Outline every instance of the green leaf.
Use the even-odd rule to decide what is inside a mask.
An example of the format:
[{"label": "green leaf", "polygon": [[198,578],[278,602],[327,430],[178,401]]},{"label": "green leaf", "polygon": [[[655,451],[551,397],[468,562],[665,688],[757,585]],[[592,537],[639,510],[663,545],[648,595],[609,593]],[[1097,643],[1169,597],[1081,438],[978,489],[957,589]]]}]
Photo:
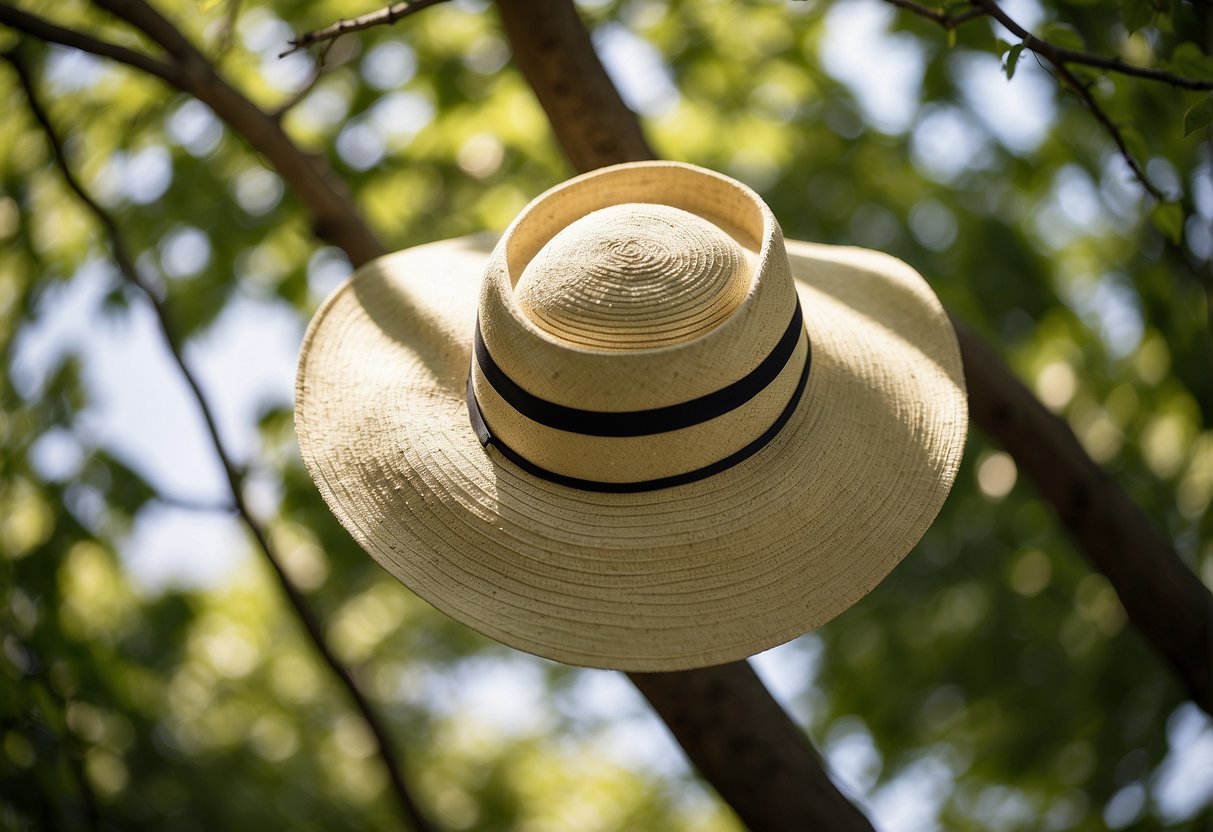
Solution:
[{"label": "green leaf", "polygon": [[1055,22],[1046,26],[1042,36],[1044,40],[1058,47],[1074,50],[1083,50],[1085,46],[1084,40],[1076,29],[1068,24]]},{"label": "green leaf", "polygon": [[1188,109],[1184,117],[1184,135],[1187,136],[1209,124],[1213,119],[1213,92]]},{"label": "green leaf", "polygon": [[1177,74],[1191,78],[1204,79],[1213,79],[1213,58],[1203,53],[1194,42],[1184,42],[1175,48],[1168,63],[1168,68]]},{"label": "green leaf", "polygon": [[1161,202],[1153,210],[1151,216],[1155,228],[1172,242],[1178,244],[1182,237],[1184,221],[1184,211],[1178,203],[1170,202]]},{"label": "green leaf", "polygon": [[1155,11],[1151,0],[1122,0],[1122,14],[1125,26],[1130,34],[1145,26],[1153,19]]},{"label": "green leaf", "polygon": [[954,48],[957,41],[957,34],[955,28],[949,28],[947,31],[947,45],[949,49]]},{"label": "green leaf", "polygon": [[1024,44],[1020,43],[1012,46],[1007,55],[1005,69],[1008,80],[1012,78],[1019,58],[1024,48]]}]

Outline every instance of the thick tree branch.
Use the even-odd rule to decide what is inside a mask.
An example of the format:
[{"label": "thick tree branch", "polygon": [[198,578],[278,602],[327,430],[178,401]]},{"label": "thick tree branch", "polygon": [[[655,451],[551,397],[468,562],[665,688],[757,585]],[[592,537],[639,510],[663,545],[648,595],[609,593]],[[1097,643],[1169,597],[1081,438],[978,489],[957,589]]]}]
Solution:
[{"label": "thick tree branch", "polygon": [[1171,544],[1153,526],[1142,510],[1086,453],[1067,424],[1046,410],[988,345],[954,317],[962,354],[972,416],[987,434],[1011,452],[1018,467],[1053,508],[1089,561],[1109,579],[1133,624],[1186,685],[1194,702],[1213,715],[1213,595],[1180,559]]},{"label": "thick tree branch", "polygon": [[4,5],[0,5],[0,23],[45,41],[67,45],[119,61],[148,72],[209,105],[214,112],[272,164],[312,216],[316,235],[342,249],[355,266],[386,253],[386,249],[375,237],[366,224],[344,183],[333,175],[323,157],[309,154],[296,145],[273,116],[264,112],[222,79],[208,59],[161,15],[141,0],[96,0],[98,4],[136,26],[166,50],[169,60],[154,58],[83,35]]},{"label": "thick tree branch", "polygon": [[299,50],[321,42],[332,41],[344,34],[362,30],[382,25],[390,25],[405,17],[423,9],[447,1],[445,0],[411,0],[411,2],[399,2],[370,13],[352,19],[341,19],[321,29],[300,34],[288,43],[290,48],[279,54],[279,58],[285,57]]},{"label": "thick tree branch", "polygon": [[[1213,598],[1129,496],[1090,459],[1067,426],[1051,414],[989,347],[964,327],[958,325],[974,422],[1005,448],[1063,520],[1088,560],[1109,579],[1136,628],[1170,665],[1201,707],[1213,715]],[[561,35],[550,30],[581,25],[570,3],[547,0],[545,7],[546,36],[525,24],[533,18],[520,0],[498,0],[517,61],[546,109],[553,126],[581,170],[650,155],[642,139],[632,138],[641,132],[632,114],[623,104],[575,109],[561,104],[562,97],[577,98],[578,88],[569,90],[568,75],[560,72]],[[588,80],[597,97],[610,85],[597,61],[599,76]],[[624,145],[617,153],[609,144],[595,145],[592,136],[616,136]],[[746,731],[742,720],[720,720],[720,732]],[[568,49],[582,49],[589,39],[570,39]],[[729,773],[703,771],[714,784]],[[562,122],[571,117],[584,120],[577,126]],[[561,13],[564,23],[551,22]]]},{"label": "thick tree branch", "polygon": [[179,69],[180,77],[171,84],[203,101],[224,121],[269,161],[312,215],[315,234],[342,249],[356,266],[388,252],[369,229],[344,183],[332,173],[322,156],[305,153],[287,134],[280,123],[226,82],[206,56],[162,15],[142,0],[95,0],[96,4],[133,25],[166,50]]},{"label": "thick tree branch", "polygon": [[144,71],[161,79],[174,86],[179,86],[183,81],[182,74],[177,66],[146,54],[104,41],[52,23],[46,20],[13,7],[5,3],[0,3],[0,23],[44,41],[71,47],[96,55],[112,59]]},{"label": "thick tree branch", "polygon": [[[698,670],[666,673],[631,673],[629,677],[656,710],[699,770],[708,774],[714,786],[753,832],[818,829],[833,832],[873,832],[871,822],[831,783],[816,752],[804,738],[802,731],[773,699],[748,663],[741,662]],[[745,731],[735,730],[743,722]]]},{"label": "thick tree branch", "polygon": [[[751,830],[872,830],[866,818],[833,786],[805,734],[792,722],[744,660],[716,667],[673,673],[633,673],[628,675],[662,717],[691,760]],[[498,6],[518,65],[541,102],[567,155],[579,172],[621,162],[654,158],[634,114],[627,108],[600,63],[571,0],[498,0]]]},{"label": "thick tree branch", "polygon": [[68,186],[101,224],[109,239],[112,256],[123,279],[141,294],[152,308],[166,347],[181,376],[186,383],[204,420],[214,452],[226,475],[233,505],[252,535],[279,583],[293,612],[304,628],[315,650],[341,683],[375,740],[378,754],[388,774],[392,793],[408,823],[419,832],[428,832],[433,829],[405,785],[397,760],[397,754],[383,720],[362,691],[349,668],[338,658],[328,643],[321,626],[303,594],[286,572],[266,532],[245,499],[243,477],[221,437],[212,408],[196,377],[184,358],[181,345],[164,306],[155,292],[138,273],[132,253],[114,218],[91,196],[73,172],[61,142],[39,99],[27,67],[15,53],[0,53],[16,71],[31,112],[42,128],[52,151],[54,160]]},{"label": "thick tree branch", "polygon": [[514,60],[527,79],[547,114],[563,150],[578,171],[586,171],[606,165],[656,157],[644,136],[635,115],[622,100],[598,58],[588,34],[571,4],[563,0],[499,0],[498,5],[506,32],[514,51]]}]

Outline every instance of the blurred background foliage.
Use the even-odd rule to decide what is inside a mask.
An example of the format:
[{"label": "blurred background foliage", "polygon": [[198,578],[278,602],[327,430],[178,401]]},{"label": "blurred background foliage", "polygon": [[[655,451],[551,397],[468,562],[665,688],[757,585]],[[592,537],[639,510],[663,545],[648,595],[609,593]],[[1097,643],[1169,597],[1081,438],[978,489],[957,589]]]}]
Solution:
[{"label": "blurred background foliage", "polygon": [[[1205,130],[1184,137],[1183,114],[1204,96],[1129,77],[1103,76],[1094,89],[1158,184],[1183,207],[1183,229],[1143,194],[1102,127],[1026,52],[1009,82],[993,26],[978,19],[954,33],[874,0],[764,2],[599,0],[579,4],[606,64],[663,156],[717,168],[750,183],[770,202],[789,237],[885,249],[917,267],[952,309],[984,333],[1174,542],[1185,561],[1213,586],[1213,384],[1206,296],[1198,278],[1213,254],[1213,175]],[[121,285],[96,224],[66,188],[11,71],[0,78],[0,348],[3,352],[0,470],[0,829],[386,829],[397,822],[368,733],[314,654],[232,511],[196,416],[165,363],[141,300]],[[289,362],[313,308],[350,269],[342,254],[316,243],[304,212],[273,171],[205,107],[127,68],[29,40],[21,44],[82,180],[118,219],[188,346],[289,572],[307,592],[336,648],[389,719],[420,801],[446,829],[736,829],[737,821],[693,775],[622,675],[557,666],[492,644],[435,612],[382,574],[330,517],[297,458],[291,422]],[[758,660],[763,674],[820,745],[843,786],[890,829],[1207,829],[1213,820],[1213,727],[1127,623],[1113,589],[1085,563],[1005,455],[974,434],[957,487],[928,537],[877,591],[828,626]],[[459,0],[339,41],[328,53],[319,82],[284,118],[291,136],[331,160],[390,249],[506,225],[528,199],[570,174],[487,3]],[[157,0],[241,89],[270,110],[307,84],[317,53],[277,57],[293,34],[373,9],[344,2]],[[1005,8],[1023,25],[1079,37],[1088,50],[1213,79],[1207,1],[1017,0]],[[79,0],[22,3],[23,7],[134,46],[139,38]]]}]

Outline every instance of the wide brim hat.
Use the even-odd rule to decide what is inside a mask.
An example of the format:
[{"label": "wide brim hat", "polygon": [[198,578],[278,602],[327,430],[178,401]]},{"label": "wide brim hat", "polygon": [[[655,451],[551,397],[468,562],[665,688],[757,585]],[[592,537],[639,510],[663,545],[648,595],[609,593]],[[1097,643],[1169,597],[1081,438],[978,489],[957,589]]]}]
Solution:
[{"label": "wide brim hat", "polygon": [[965,389],[955,333],[938,300],[921,276],[901,261],[871,250],[786,241],[768,207],[750,188],[720,174],[680,163],[616,165],[570,180],[535,199],[500,238],[481,234],[411,248],[364,264],[321,305],[306,334],[297,371],[296,426],[303,459],[329,507],[362,547],[401,582],[441,611],[506,645],[569,664],[637,671],[688,669],[737,660],[787,641],[834,618],[875,587],[919,540],[940,510],[956,476],[968,428]]}]

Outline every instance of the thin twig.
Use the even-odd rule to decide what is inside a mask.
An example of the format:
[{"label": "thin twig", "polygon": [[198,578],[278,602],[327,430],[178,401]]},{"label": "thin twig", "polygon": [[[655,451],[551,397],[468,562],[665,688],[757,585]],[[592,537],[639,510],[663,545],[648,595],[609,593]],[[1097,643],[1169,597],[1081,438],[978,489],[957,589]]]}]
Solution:
[{"label": "thin twig", "polygon": [[1117,73],[1151,80],[1188,90],[1213,90],[1213,81],[1188,78],[1162,70],[1129,64],[1120,60],[1082,51],[1069,49],[1046,41],[1032,34],[1014,20],[998,5],[997,0],[971,0],[1023,42],[1025,48],[1042,55],[1055,65],[1074,63],[1098,68]]},{"label": "thin twig", "polygon": [[949,15],[909,0],[885,0],[890,4],[935,22],[949,30],[975,17],[987,14],[1022,40],[1023,47],[1048,61],[1056,70],[1064,86],[1068,87],[1110,136],[1138,181],[1155,199],[1166,202],[1167,198],[1149,178],[1144,169],[1128,148],[1122,132],[1091,93],[1089,84],[1084,83],[1067,65],[1072,63],[1101,68],[1106,70],[1162,82],[1183,88],[1196,90],[1213,89],[1213,83],[1181,77],[1164,71],[1133,66],[1119,60],[1061,47],[1034,36],[1006,14],[998,5],[997,0],[970,0],[973,10],[957,15]]},{"label": "thin twig", "polygon": [[275,110],[268,114],[274,119],[279,122],[286,116],[288,112],[304,100],[315,88],[324,73],[327,57],[337,40],[330,40],[325,42],[318,56],[312,74],[302,87],[294,93]]},{"label": "thin twig", "polygon": [[349,19],[341,19],[321,29],[300,34],[288,42],[290,48],[279,54],[279,58],[285,57],[299,50],[320,42],[334,40],[344,34],[382,25],[390,25],[405,17],[423,9],[447,1],[445,0],[405,0],[358,17]]},{"label": "thin twig", "polygon": [[217,65],[227,56],[235,42],[235,34],[238,20],[241,10],[243,0],[227,0],[227,7],[215,41],[216,45],[212,57],[213,62]]},{"label": "thin twig", "polygon": [[1052,63],[1063,82],[1063,86],[1070,89],[1106,131],[1116,145],[1120,154],[1142,186],[1158,201],[1165,202],[1167,198],[1148,176],[1144,169],[1129,149],[1120,129],[1110,117],[1090,92],[1090,84],[1082,82],[1064,63],[1056,63]]},{"label": "thin twig", "polygon": [[51,148],[55,163],[69,187],[93,214],[107,233],[113,258],[123,278],[143,295],[153,310],[166,346],[179,372],[189,387],[206,426],[213,449],[226,475],[235,509],[244,521],[275,575],[295,614],[302,624],[320,656],[342,683],[376,741],[379,755],[388,773],[393,793],[409,823],[419,832],[430,832],[434,829],[405,786],[391,739],[382,720],[355,680],[352,673],[336,655],[327,641],[319,622],[302,593],[286,572],[266,532],[245,499],[242,472],[233,460],[220,435],[213,410],[196,377],[184,359],[179,340],[165,308],[152,287],[139,275],[129,248],[115,220],[86,190],[72,171],[62,144],[38,98],[29,70],[19,56],[10,51],[0,54],[16,71],[32,114],[39,123]]},{"label": "thin twig", "polygon": [[171,494],[160,491],[155,491],[153,500],[167,507],[198,513],[227,514],[238,514],[238,507],[232,502],[221,501],[213,502],[185,496]]},{"label": "thin twig", "polygon": [[986,10],[981,8],[973,8],[961,13],[953,15],[922,5],[911,0],[885,0],[893,5],[936,23],[948,30],[954,29],[965,23],[983,16],[987,14]]}]

